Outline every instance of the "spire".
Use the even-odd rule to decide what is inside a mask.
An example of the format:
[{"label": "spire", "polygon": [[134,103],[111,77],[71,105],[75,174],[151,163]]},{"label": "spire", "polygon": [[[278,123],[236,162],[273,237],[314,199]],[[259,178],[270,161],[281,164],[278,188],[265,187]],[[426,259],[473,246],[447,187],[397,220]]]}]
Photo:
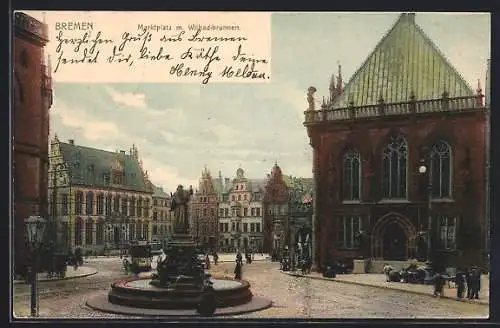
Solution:
[{"label": "spire", "polygon": [[342,91],[343,85],[343,81],[342,77],[341,66],[339,62],[338,67],[337,85],[336,88],[339,95]]},{"label": "spire", "polygon": [[335,76],[336,75],[332,74],[330,79],[330,83],[329,88],[331,94],[334,93],[336,87],[335,84]]},{"label": "spire", "polygon": [[478,95],[482,94],[482,90],[481,83],[480,79],[478,79],[477,89],[476,91]]}]

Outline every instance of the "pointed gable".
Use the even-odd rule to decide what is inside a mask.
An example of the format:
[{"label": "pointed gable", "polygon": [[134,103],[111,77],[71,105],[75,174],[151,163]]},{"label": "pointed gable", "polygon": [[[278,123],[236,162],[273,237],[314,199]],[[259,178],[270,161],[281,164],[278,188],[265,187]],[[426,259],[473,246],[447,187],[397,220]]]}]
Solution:
[{"label": "pointed gable", "polygon": [[400,14],[399,19],[378,44],[373,51],[346,85],[342,93],[333,99],[331,104],[333,108],[344,108],[352,105],[356,106],[373,105],[377,104],[381,98],[387,103],[408,102],[413,94],[417,100],[425,100],[441,98],[444,91],[448,91],[448,97],[452,98],[457,97],[474,96],[474,92],[459,73],[452,66],[446,58],[415,22],[415,14],[409,13]]}]

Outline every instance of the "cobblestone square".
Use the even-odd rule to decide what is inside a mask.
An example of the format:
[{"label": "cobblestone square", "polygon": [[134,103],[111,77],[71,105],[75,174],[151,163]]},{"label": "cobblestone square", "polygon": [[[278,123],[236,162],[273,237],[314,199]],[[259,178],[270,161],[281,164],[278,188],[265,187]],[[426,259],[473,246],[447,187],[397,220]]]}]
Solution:
[{"label": "cobblestone square", "polygon": [[[293,277],[279,271],[279,265],[262,259],[243,266],[243,278],[251,283],[252,294],[272,299],[273,303],[271,308],[262,311],[231,317],[236,319],[251,318],[411,318],[487,318],[489,313],[489,305],[460,302],[444,298],[440,299],[393,289],[384,289],[341,282],[320,280],[307,277]],[[89,309],[85,304],[86,299],[98,293],[106,294],[111,283],[115,280],[127,277],[121,270],[121,260],[117,257],[112,258],[90,258],[85,266],[97,269],[97,274],[85,277],[58,281],[41,282],[39,286],[40,298],[40,318],[132,318],[124,316],[100,312]],[[13,299],[15,317],[25,317],[29,315],[30,288],[25,284],[15,284]],[[234,262],[222,262],[216,266],[212,264],[210,272],[217,276],[233,276]]]}]

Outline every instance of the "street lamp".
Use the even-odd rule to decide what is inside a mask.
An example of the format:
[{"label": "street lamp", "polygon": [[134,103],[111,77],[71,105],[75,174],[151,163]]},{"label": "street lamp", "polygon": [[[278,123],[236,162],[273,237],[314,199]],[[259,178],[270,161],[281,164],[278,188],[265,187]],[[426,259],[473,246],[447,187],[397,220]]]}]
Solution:
[{"label": "street lamp", "polygon": [[427,231],[427,247],[426,260],[429,261],[431,254],[432,221],[431,205],[432,191],[432,181],[430,178],[427,165],[426,165],[424,160],[421,160],[418,169],[418,173],[423,176],[427,178],[427,194],[428,192],[427,203],[428,224]]},{"label": "street lamp", "polygon": [[44,235],[46,224],[46,220],[39,216],[31,216],[24,220],[26,228],[26,238],[32,254],[31,282],[31,317],[38,317],[37,291],[38,251],[41,246],[43,242]]}]

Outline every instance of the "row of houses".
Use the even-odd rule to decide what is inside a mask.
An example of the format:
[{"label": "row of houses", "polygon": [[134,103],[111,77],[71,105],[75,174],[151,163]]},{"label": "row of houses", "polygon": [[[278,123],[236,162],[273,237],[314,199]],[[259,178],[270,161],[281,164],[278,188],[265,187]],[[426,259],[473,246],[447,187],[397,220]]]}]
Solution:
[{"label": "row of houses", "polygon": [[[70,248],[80,247],[88,252],[125,247],[130,241],[139,240],[158,241],[165,245],[171,239],[173,232],[173,214],[170,210],[170,194],[152,183],[140,159],[138,149],[134,144],[129,151],[112,152],[78,145],[72,140],[61,142],[56,135],[51,142],[49,174],[49,216],[56,222],[57,230],[55,240],[58,245]],[[269,242],[272,238],[284,241],[286,232],[285,225],[289,204],[289,189],[297,180],[309,181],[308,187],[301,190],[304,194],[312,190],[311,179],[293,179],[282,175],[277,163],[265,179],[249,179],[242,168],[237,169],[234,179],[222,178],[221,171],[218,178],[213,179],[209,170],[204,169],[190,204],[190,231],[194,240],[208,248],[224,250],[249,249],[268,251],[279,244]]]}]

